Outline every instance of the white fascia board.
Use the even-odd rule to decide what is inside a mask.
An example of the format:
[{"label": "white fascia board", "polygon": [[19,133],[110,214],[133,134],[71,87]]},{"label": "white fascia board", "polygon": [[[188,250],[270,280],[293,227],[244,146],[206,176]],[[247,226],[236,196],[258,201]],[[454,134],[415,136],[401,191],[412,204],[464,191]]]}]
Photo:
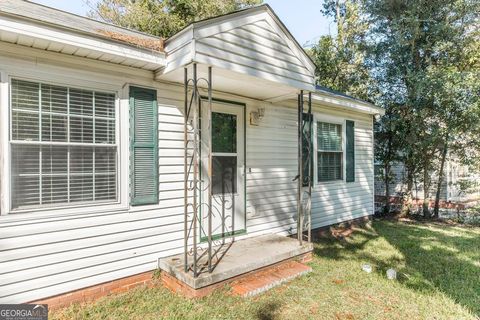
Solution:
[{"label": "white fascia board", "polygon": [[166,55],[165,64],[163,67],[156,70],[155,75],[155,79],[159,80],[161,76],[176,70],[194,62],[195,46],[195,42],[193,38],[193,25],[190,25],[178,33],[172,38],[169,39],[165,44],[165,51]]},{"label": "white fascia board", "polygon": [[334,106],[343,107],[343,108],[358,112],[363,113],[382,116],[385,114],[385,110],[372,104],[366,102],[364,103],[347,98],[343,98],[339,96],[338,97],[334,97],[327,95],[323,95],[315,92],[312,96],[312,100],[317,102]]},{"label": "white fascia board", "polygon": [[227,32],[233,29],[262,20],[266,18],[266,13],[253,11],[247,14],[243,12],[243,16],[232,15],[228,15],[222,18],[217,19],[213,19],[212,21],[199,22],[194,24],[194,35],[195,39],[200,39],[224,32]]},{"label": "white fascia board", "polygon": [[181,47],[187,43],[189,43],[193,38],[193,25],[189,25],[189,26],[177,33],[176,34],[165,41],[165,51],[167,55],[174,51],[178,48]]},{"label": "white fascia board", "polygon": [[157,65],[159,69],[165,65],[165,54],[151,50],[131,47],[126,45],[98,37],[84,35],[64,30],[42,25],[38,25],[31,23],[4,16],[0,16],[0,31],[8,32],[20,35],[48,41],[55,44],[68,45],[88,50],[102,54],[108,54],[127,59],[131,59]]}]

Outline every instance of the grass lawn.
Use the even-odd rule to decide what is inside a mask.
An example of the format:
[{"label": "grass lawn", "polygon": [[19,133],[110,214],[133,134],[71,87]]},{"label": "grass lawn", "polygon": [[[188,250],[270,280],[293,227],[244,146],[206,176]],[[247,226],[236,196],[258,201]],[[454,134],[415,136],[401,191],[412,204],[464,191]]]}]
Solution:
[{"label": "grass lawn", "polygon": [[[227,288],[203,299],[189,300],[171,293],[159,285],[155,288],[139,288],[127,293],[104,298],[94,303],[80,306],[76,305],[52,314],[52,319],[293,319],[480,319],[480,229],[429,223],[407,223],[383,221],[374,221],[371,228],[357,230],[346,240],[322,240],[315,244],[314,260],[310,263],[314,272],[253,298],[233,297],[227,294]],[[399,272],[399,280],[386,280],[385,271],[392,266]],[[365,263],[372,264],[374,271],[370,275],[362,271],[361,266]]]}]

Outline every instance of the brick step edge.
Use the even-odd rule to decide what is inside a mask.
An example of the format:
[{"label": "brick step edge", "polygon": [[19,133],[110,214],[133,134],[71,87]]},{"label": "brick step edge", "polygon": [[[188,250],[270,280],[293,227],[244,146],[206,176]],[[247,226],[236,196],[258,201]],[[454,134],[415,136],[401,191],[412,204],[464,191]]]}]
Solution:
[{"label": "brick step edge", "polygon": [[265,292],[275,287],[279,286],[296,278],[312,272],[312,268],[311,267],[296,261],[289,261],[273,267],[250,275],[231,284],[231,293],[234,295],[246,297],[251,297]]}]

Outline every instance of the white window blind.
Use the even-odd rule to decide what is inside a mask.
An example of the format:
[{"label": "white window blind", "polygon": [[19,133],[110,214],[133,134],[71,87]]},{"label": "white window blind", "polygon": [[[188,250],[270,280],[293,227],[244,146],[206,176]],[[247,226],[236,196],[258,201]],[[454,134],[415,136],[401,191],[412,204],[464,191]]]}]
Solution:
[{"label": "white window blind", "polygon": [[73,204],[97,201],[114,202],[117,198],[117,154],[115,108],[115,94],[13,79],[11,83],[11,128],[12,168],[12,209],[18,208]]},{"label": "white window blind", "polygon": [[342,130],[342,126],[339,124],[335,124],[323,122],[317,122],[317,163],[318,181],[342,180],[343,176],[343,169]]}]

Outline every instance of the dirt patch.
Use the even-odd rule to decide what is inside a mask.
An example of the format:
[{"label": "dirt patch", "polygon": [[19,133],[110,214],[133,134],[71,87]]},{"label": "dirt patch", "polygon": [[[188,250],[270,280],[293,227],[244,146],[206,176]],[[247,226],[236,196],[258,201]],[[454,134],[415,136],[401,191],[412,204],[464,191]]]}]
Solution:
[{"label": "dirt patch", "polygon": [[344,239],[350,237],[356,229],[368,227],[371,223],[369,217],[360,218],[325,227],[319,228],[312,230],[312,235],[313,239],[331,238],[340,239]]}]

